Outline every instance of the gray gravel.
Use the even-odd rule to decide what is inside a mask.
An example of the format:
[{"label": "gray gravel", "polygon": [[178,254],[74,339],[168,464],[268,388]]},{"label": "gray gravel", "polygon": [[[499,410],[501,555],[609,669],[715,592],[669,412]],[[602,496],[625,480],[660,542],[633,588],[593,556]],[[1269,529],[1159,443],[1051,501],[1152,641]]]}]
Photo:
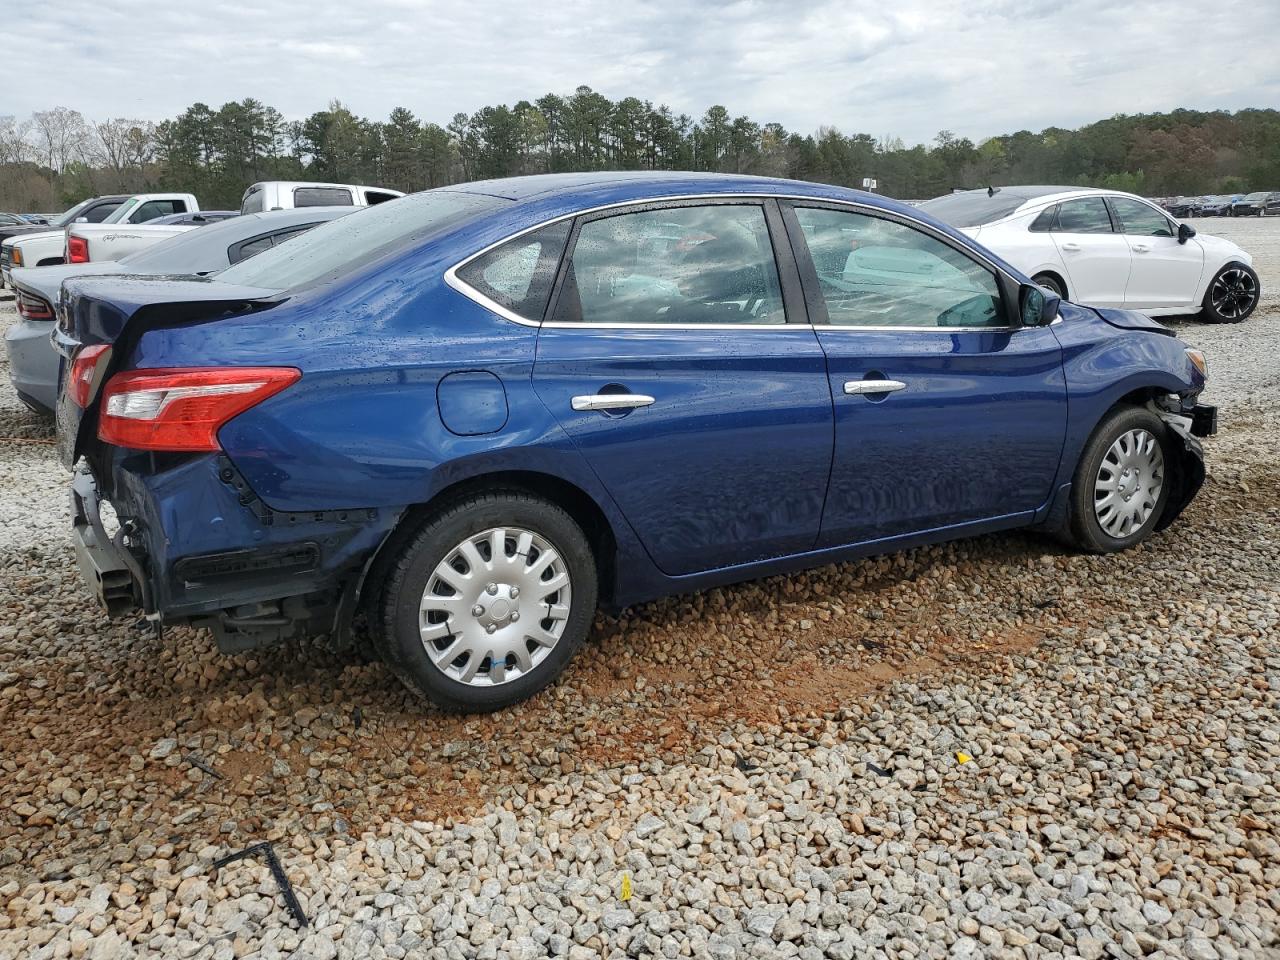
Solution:
[{"label": "gray gravel", "polygon": [[[1270,292],[1264,310],[1238,328],[1179,322],[1181,336],[1207,350],[1223,433],[1209,444],[1210,482],[1181,522],[1139,549],[1111,558],[1075,556],[1031,535],[988,537],[655,603],[597,623],[594,638],[562,683],[529,703],[495,716],[463,719],[423,710],[378,664],[304,643],[240,658],[219,657],[205,634],[175,628],[159,640],[127,623],[107,622],[83,595],[65,539],[64,478],[44,429],[0,386],[0,393],[0,816],[0,957],[450,957],[1169,957],[1275,957],[1280,940],[1280,524],[1279,298]],[[1280,292],[1280,221],[1197,221],[1197,227],[1233,236],[1254,252],[1265,289]],[[265,839],[274,842],[312,924],[298,929],[264,864],[249,859],[213,873],[213,858]]]}]

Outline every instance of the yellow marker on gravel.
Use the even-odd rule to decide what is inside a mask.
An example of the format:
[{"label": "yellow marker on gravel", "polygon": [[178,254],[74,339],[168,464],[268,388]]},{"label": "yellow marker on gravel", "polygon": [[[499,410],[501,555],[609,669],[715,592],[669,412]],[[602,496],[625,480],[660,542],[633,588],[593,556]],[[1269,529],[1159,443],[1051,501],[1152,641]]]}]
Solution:
[{"label": "yellow marker on gravel", "polygon": [[972,761],[973,757],[962,751],[956,751],[956,758],[958,763],[962,765],[968,762]]},{"label": "yellow marker on gravel", "polygon": [[626,872],[621,874],[620,889],[620,900],[625,902],[630,900],[632,895],[632,886],[630,874]]}]

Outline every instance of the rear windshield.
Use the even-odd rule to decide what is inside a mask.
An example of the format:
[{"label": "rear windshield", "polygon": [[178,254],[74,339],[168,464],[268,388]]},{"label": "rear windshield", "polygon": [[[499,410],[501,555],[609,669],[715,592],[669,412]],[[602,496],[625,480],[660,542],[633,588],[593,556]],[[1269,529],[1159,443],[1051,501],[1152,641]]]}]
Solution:
[{"label": "rear windshield", "polygon": [[319,226],[305,234],[233,266],[217,275],[223,282],[274,289],[297,289],[342,276],[394,250],[442,232],[511,202],[495,197],[441,190],[432,190],[368,208]]},{"label": "rear windshield", "polygon": [[1026,202],[1026,198],[998,191],[990,197],[985,189],[947,195],[920,203],[917,208],[944,222],[956,227],[967,227],[983,225],[1003,218],[1013,213]]}]

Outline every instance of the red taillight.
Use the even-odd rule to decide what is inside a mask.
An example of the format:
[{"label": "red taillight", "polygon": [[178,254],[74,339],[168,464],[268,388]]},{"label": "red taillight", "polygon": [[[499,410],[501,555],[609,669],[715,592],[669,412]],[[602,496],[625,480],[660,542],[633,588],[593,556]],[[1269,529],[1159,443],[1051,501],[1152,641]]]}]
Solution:
[{"label": "red taillight", "polygon": [[90,401],[93,384],[100,359],[109,349],[109,345],[94,345],[81,348],[76,354],[72,362],[66,388],[74,402],[82,409],[86,408]]},{"label": "red taillight", "polygon": [[23,290],[19,289],[16,294],[17,300],[17,308],[19,315],[28,320],[50,320],[55,318],[51,307],[47,300]]},{"label": "red taillight", "polygon": [[301,372],[293,368],[224,367],[220,368],[179,368],[136,370],[115,374],[106,385],[99,414],[98,437],[108,444],[135,449],[191,452],[220,450],[216,433],[228,421],[300,379]]},{"label": "red taillight", "polygon": [[67,243],[67,261],[70,263],[85,263],[90,261],[88,243],[86,239],[75,236],[69,236]]}]

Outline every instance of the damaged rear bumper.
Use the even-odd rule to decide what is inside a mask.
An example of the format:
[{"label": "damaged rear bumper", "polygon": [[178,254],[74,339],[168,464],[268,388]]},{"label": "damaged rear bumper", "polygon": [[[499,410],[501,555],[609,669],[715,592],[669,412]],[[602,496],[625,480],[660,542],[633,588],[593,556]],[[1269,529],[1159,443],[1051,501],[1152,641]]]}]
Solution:
[{"label": "damaged rear bumper", "polygon": [[400,517],[400,511],[365,509],[298,514],[273,511],[255,496],[227,458],[214,455],[188,458],[159,470],[150,456],[116,451],[111,467],[110,503],[120,522],[114,533],[103,520],[104,493],[89,466],[81,460],[72,481],[72,536],[81,572],[89,588],[112,617],[141,613],[164,624],[185,623],[211,628],[225,652],[247,649],[298,634],[346,632],[367,564]]}]

